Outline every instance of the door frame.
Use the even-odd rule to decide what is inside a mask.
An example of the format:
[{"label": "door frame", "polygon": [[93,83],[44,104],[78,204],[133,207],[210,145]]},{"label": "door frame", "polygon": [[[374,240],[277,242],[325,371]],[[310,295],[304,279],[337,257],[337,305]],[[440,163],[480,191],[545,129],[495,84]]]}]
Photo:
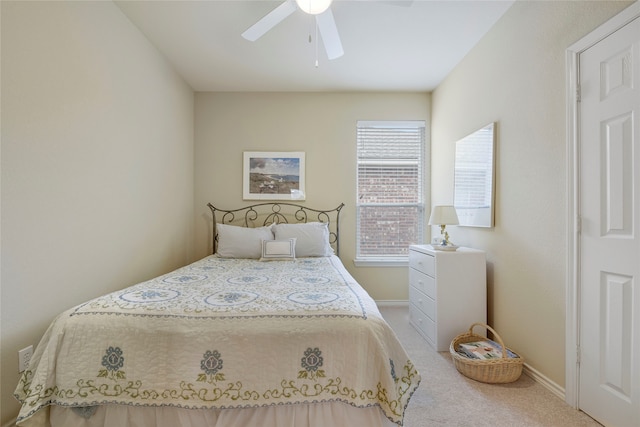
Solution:
[{"label": "door frame", "polygon": [[567,174],[567,234],[566,238],[567,250],[565,343],[565,402],[578,410],[579,402],[579,379],[578,354],[580,331],[580,247],[579,243],[580,231],[580,181],[579,159],[581,143],[579,127],[579,88],[580,83],[579,64],[580,54],[640,16],[640,1],[636,1],[618,14],[566,49],[566,108]]}]

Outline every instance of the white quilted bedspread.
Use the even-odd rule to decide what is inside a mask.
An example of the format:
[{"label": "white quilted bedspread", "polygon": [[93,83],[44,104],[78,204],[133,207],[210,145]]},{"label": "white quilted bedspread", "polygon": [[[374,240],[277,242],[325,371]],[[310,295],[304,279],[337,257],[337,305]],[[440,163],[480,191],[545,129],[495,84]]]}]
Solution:
[{"label": "white quilted bedspread", "polygon": [[319,402],[342,402],[358,407],[379,406],[390,420],[402,425],[405,407],[421,379],[411,361],[370,297],[348,273],[337,257],[296,259],[292,261],[260,262],[256,260],[232,260],[210,256],[188,266],[146,282],[95,299],[64,312],[50,326],[33,356],[30,368],[24,372],[15,395],[23,403],[17,425],[37,425],[47,418],[49,405],[84,407],[107,404],[193,408],[236,408]]}]

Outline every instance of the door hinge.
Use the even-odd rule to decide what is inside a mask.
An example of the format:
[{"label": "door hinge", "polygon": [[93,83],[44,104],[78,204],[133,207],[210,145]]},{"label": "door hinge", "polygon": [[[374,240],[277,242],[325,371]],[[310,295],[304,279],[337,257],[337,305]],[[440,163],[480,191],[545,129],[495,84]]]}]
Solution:
[{"label": "door hinge", "polygon": [[579,365],[580,365],[581,361],[581,348],[582,347],[578,346],[576,348],[576,364]]},{"label": "door hinge", "polygon": [[581,102],[581,85],[578,83],[576,87],[576,100],[578,103]]},{"label": "door hinge", "polygon": [[575,228],[575,232],[578,234],[580,234],[582,229],[582,220],[580,215],[579,215],[577,216],[576,217]]}]

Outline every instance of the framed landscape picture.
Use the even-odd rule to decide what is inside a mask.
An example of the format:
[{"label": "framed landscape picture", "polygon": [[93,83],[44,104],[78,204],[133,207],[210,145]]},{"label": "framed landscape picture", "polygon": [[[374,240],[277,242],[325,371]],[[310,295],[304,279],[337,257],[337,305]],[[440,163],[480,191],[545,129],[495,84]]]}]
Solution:
[{"label": "framed landscape picture", "polygon": [[248,200],[305,200],[305,152],[244,152],[243,175],[243,199]]}]

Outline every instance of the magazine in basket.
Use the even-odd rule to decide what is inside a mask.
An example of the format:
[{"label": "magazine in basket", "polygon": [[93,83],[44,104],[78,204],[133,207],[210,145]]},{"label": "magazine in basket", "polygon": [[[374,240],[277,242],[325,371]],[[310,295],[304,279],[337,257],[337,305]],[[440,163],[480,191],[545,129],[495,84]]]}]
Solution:
[{"label": "magazine in basket", "polygon": [[[459,344],[457,352],[463,356],[474,359],[486,360],[491,359],[497,359],[502,358],[502,347],[497,343],[491,340],[481,340],[483,341],[478,341]],[[507,349],[507,354],[510,359],[520,357],[511,351],[512,350]]]}]

